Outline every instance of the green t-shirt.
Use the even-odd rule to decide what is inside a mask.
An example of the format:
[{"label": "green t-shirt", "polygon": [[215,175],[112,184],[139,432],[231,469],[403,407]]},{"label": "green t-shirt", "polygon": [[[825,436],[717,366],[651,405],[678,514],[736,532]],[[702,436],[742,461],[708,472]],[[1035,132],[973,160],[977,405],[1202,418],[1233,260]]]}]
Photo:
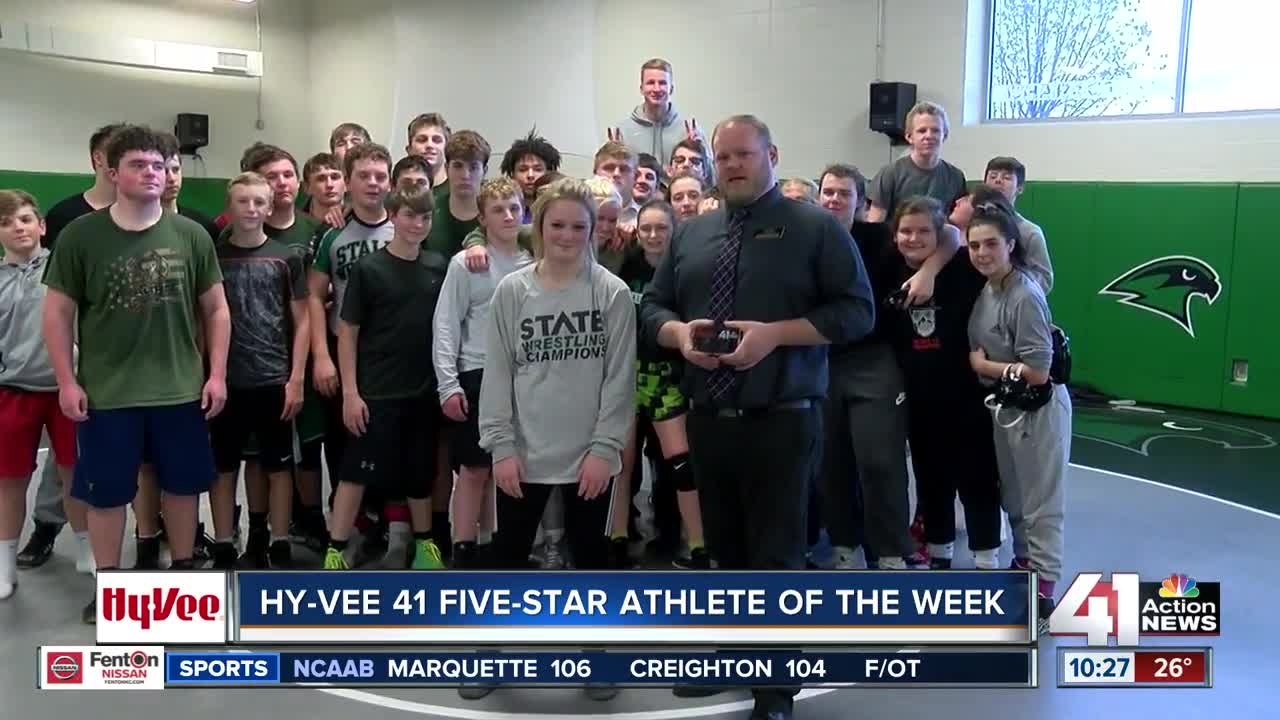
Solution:
[{"label": "green t-shirt", "polygon": [[341,314],[342,320],[359,327],[357,339],[357,383],[360,396],[366,400],[408,398],[434,391],[433,346],[432,326],[435,310],[446,268],[435,263],[427,253],[420,253],[417,260],[409,261],[393,255],[384,247],[365,257],[351,268]]},{"label": "green t-shirt", "polygon": [[447,195],[437,204],[433,213],[431,230],[424,244],[424,249],[437,254],[446,262],[462,249],[464,241],[468,234],[479,227],[478,216],[468,221],[461,221],[454,217],[449,208]]},{"label": "green t-shirt", "polygon": [[100,410],[129,407],[175,405],[200,400],[204,373],[196,339],[198,298],[223,280],[211,238],[195,221],[167,212],[150,228],[137,232],[123,230],[112,221],[109,208],[86,215],[69,224],[60,236],[44,283],[74,300],[78,306],[79,380],[88,397],[90,408]]}]

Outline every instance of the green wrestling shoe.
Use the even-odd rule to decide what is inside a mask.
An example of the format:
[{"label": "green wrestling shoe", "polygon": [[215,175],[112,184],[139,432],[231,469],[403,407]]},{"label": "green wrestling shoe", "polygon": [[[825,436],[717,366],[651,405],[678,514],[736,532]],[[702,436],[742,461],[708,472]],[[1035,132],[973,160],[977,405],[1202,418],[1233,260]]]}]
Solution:
[{"label": "green wrestling shoe", "polygon": [[333,547],[328,547],[324,558],[323,569],[328,570],[348,570],[350,569],[345,557],[341,551]]},{"label": "green wrestling shoe", "polygon": [[416,540],[414,544],[414,554],[411,566],[412,570],[442,570],[446,568],[440,551],[433,540]]}]

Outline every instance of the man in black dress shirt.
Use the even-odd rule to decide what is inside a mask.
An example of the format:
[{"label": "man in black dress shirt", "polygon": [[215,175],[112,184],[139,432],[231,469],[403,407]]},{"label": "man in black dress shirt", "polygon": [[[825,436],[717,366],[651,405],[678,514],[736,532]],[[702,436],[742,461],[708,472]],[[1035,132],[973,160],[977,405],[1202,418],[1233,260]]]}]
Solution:
[{"label": "man in black dress shirt", "polygon": [[[869,280],[848,229],[819,207],[784,199],[776,185],[777,152],[766,125],[752,115],[738,115],[721,122],[712,135],[712,149],[723,206],[680,224],[641,304],[644,331],[663,346],[679,350],[688,361],[682,385],[692,404],[687,424],[693,470],[699,491],[709,549],[722,569],[801,569],[805,565],[807,488],[822,456],[822,400],[827,390],[827,344],[853,342],[872,330],[875,311]],[[755,689],[756,705],[752,717],[767,720],[790,719],[795,688]],[[720,326],[741,331],[736,349],[726,354],[708,354],[694,349],[694,336]]]}]

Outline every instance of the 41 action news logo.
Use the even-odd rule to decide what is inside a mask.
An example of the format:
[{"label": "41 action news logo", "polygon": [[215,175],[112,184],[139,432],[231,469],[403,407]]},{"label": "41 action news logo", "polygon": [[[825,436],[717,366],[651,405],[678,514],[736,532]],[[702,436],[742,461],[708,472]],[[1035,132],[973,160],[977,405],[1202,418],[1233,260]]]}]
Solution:
[{"label": "41 action news logo", "polygon": [[1137,573],[1112,573],[1110,581],[1102,581],[1102,573],[1080,573],[1062,597],[1049,621],[1049,633],[1055,636],[1085,635],[1090,646],[1106,646],[1110,637],[1116,637],[1118,646],[1136,646],[1140,635],[1191,636],[1216,636],[1220,634],[1220,582],[1199,582],[1186,574],[1173,574],[1159,582],[1141,582]]}]

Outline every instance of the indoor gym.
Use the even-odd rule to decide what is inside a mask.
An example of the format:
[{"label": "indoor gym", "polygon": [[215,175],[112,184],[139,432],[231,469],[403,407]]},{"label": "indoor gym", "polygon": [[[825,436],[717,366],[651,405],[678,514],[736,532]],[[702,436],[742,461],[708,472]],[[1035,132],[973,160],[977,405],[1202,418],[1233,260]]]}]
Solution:
[{"label": "indoor gym", "polygon": [[[270,59],[260,80],[77,60],[11,50],[12,33],[0,36],[0,187],[28,187],[46,206],[89,185],[83,141],[91,128],[116,118],[170,127],[177,112],[208,112],[213,133],[203,157],[186,159],[185,202],[216,213],[239,152],[255,140],[287,138],[301,157],[322,146],[331,126],[356,116],[398,155],[407,118],[438,107],[504,146],[537,116],[539,131],[560,142],[569,174],[586,175],[605,126],[635,103],[634,69],[646,56],[669,56],[681,77],[677,102],[708,127],[729,111],[756,111],[773,127],[782,155],[778,174],[810,176],[833,159],[855,162],[870,174],[900,151],[868,128],[867,84],[884,79],[911,81],[954,114],[946,157],[974,177],[990,156],[1014,154],[1027,163],[1031,179],[1017,207],[1045,229],[1059,282],[1050,298],[1056,320],[1071,334],[1078,378],[1115,398],[1139,398],[1141,405],[1076,401],[1064,573],[1134,571],[1151,580],[1177,571],[1225,585],[1222,635],[1214,639],[1214,689],[1203,692],[1054,689],[1053,638],[1041,638],[1039,690],[809,690],[795,706],[799,717],[1121,717],[1123,713],[1212,713],[1229,717],[1274,716],[1277,625],[1263,615],[1280,586],[1268,570],[1280,545],[1280,354],[1274,344],[1274,211],[1280,204],[1280,100],[1265,69],[1279,10],[1270,0],[1140,0],[1156,63],[1145,69],[1176,90],[1110,113],[1152,117],[1003,118],[989,106],[994,6],[1014,7],[1014,0],[665,0],[642,4],[597,0],[491,3],[317,0],[6,0],[0,7],[0,30],[22,21],[91,33],[103,29],[185,43],[259,49]],[[21,591],[0,606],[0,716],[64,718],[92,712],[105,718],[184,715],[195,720],[241,715],[499,718],[607,717],[637,720],[745,717],[752,704],[745,692],[681,701],[664,691],[625,690],[605,705],[573,691],[506,690],[466,703],[451,690],[195,690],[91,696],[35,690],[35,646],[92,643],[93,630],[77,621],[92,581],[74,572],[71,534],[64,533],[49,564],[21,574]],[[1222,297],[1193,301],[1194,333],[1098,292],[1140,262],[1167,255],[1198,257],[1222,276]],[[476,88],[526,85],[518,75],[553,70],[572,94],[522,97],[531,110],[504,118]],[[1096,0],[1044,0],[1082,16],[1115,3]],[[429,82],[422,75],[460,62],[466,56],[469,70]],[[1197,46],[1197,37],[1226,37],[1222,44]],[[552,38],[530,55],[530,37]],[[491,22],[497,6],[508,22]]]}]

